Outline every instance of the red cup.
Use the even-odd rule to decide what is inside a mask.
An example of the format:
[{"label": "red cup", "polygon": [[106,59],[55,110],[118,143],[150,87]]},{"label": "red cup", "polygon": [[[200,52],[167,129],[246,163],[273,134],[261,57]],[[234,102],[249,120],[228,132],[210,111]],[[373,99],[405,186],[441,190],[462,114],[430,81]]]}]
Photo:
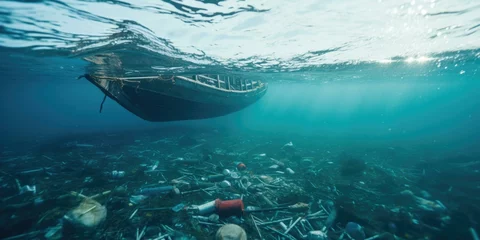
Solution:
[{"label": "red cup", "polygon": [[244,207],[243,201],[241,199],[229,200],[223,201],[219,199],[215,200],[215,205],[217,213],[220,217],[224,218],[232,216],[236,216],[239,217],[243,215]]}]

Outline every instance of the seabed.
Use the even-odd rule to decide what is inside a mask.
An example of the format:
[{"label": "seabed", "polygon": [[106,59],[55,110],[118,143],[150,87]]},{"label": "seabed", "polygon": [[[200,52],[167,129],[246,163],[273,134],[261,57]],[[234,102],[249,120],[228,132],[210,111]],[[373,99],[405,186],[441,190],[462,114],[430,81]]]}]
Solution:
[{"label": "seabed", "polygon": [[[182,129],[134,132],[103,133],[68,136],[47,141],[40,140],[4,146],[0,160],[0,195],[2,202],[0,213],[0,238],[9,239],[214,239],[218,229],[229,222],[244,228],[249,239],[474,239],[473,222],[478,221],[478,199],[475,195],[480,177],[474,170],[480,163],[477,158],[465,156],[443,158],[423,156],[418,150],[391,146],[353,147],[308,136],[269,134],[257,132],[231,134],[222,130],[206,128],[196,130]],[[204,204],[216,201],[244,202],[242,210],[214,208],[202,211]]]}]

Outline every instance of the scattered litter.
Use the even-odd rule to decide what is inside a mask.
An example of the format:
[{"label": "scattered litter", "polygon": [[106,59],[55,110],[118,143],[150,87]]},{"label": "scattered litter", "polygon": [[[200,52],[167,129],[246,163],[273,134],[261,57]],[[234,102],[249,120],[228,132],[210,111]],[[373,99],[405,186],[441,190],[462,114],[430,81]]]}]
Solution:
[{"label": "scattered litter", "polygon": [[[96,144],[72,143],[63,154],[49,152],[38,154],[10,155],[0,161],[18,171],[8,171],[8,167],[2,169],[0,179],[4,204],[0,208],[6,226],[1,229],[18,227],[27,222],[38,223],[27,231],[15,231],[19,234],[2,235],[2,238],[15,237],[30,239],[41,237],[48,239],[190,239],[247,239],[247,235],[253,239],[352,239],[356,240],[390,239],[394,236],[406,236],[416,239],[443,233],[449,225],[451,212],[458,209],[448,197],[466,190],[462,185],[454,182],[442,185],[441,192],[427,185],[418,188],[416,182],[429,183],[429,174],[434,174],[438,170],[419,166],[392,167],[388,160],[398,148],[385,150],[387,156],[376,156],[372,153],[361,154],[362,158],[350,156],[328,145],[329,149],[307,150],[298,139],[295,145],[291,142],[254,141],[250,138],[214,142],[205,134],[198,136],[168,137],[159,140],[157,136],[136,137],[123,147],[111,148],[106,143],[87,139],[81,141]],[[470,228],[467,234],[479,239],[474,229]],[[105,191],[89,197],[85,195],[99,191]],[[39,218],[28,216],[29,212],[37,214]],[[69,193],[72,188],[79,191]]]}]

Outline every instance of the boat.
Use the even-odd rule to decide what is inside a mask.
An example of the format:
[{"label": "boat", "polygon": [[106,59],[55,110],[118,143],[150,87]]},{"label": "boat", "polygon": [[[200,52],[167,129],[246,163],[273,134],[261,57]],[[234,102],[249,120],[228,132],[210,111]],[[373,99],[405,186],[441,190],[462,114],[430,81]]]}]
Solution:
[{"label": "boat", "polygon": [[135,115],[147,121],[156,122],[203,119],[223,116],[241,110],[254,103],[264,96],[268,88],[268,84],[260,81],[247,80],[228,76],[197,74],[192,76],[172,75],[142,76],[136,77],[110,77],[102,75],[86,74],[79,77],[84,77],[102,91],[105,95],[101,108],[107,96]]}]

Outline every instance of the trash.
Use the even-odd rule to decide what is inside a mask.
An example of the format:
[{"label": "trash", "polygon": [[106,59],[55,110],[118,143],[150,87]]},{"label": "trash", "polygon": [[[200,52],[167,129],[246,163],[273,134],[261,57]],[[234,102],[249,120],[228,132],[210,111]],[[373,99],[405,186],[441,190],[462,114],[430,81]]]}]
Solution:
[{"label": "trash", "polygon": [[46,232],[44,236],[47,240],[55,240],[62,239],[63,237],[62,230],[63,226],[63,222],[61,221],[60,223],[53,227],[49,227]]},{"label": "trash", "polygon": [[[327,229],[328,229],[333,226],[333,224],[335,221],[337,217],[337,209],[336,211],[335,207],[332,207],[330,213],[328,215],[327,219],[325,221],[325,225]],[[324,211],[326,211],[325,208]]]},{"label": "trash", "polygon": [[431,198],[432,197],[427,191],[423,190],[420,192],[421,197],[427,199]]},{"label": "trash", "polygon": [[274,165],[271,165],[274,166],[276,165],[277,167],[275,168],[283,168],[285,167],[285,163],[275,159],[271,158],[269,159],[274,162]]},{"label": "trash", "polygon": [[172,208],[172,209],[174,212],[178,212],[184,209],[185,208],[185,204],[181,203],[177,205]]},{"label": "trash", "polygon": [[158,168],[159,162],[160,161],[156,161],[151,167],[150,171],[154,171]]},{"label": "trash", "polygon": [[296,226],[295,225],[303,218],[299,217],[294,221],[296,222],[294,222],[285,230],[284,234],[286,234],[292,229],[294,229],[292,228]]},{"label": "trash", "polygon": [[303,212],[308,210],[309,209],[309,205],[304,203],[298,203],[291,205],[287,206],[270,208],[253,208],[247,207],[245,210],[246,213],[259,212],[265,212],[283,210],[288,210],[294,212]]},{"label": "trash", "polygon": [[36,188],[35,184],[34,186],[24,185],[26,186],[22,186],[19,190],[20,190],[20,194],[23,194],[27,192],[33,192],[31,193],[36,194]]},{"label": "trash", "polygon": [[313,160],[309,158],[303,158],[301,162],[301,165],[304,167],[309,167],[309,166],[313,165]]},{"label": "trash", "polygon": [[228,169],[224,169],[222,173],[223,173],[224,176],[230,177],[231,173],[232,172]]},{"label": "trash", "polygon": [[210,222],[218,222],[220,218],[218,214],[213,214],[209,216],[208,219]]},{"label": "trash", "polygon": [[254,217],[253,215],[254,214],[250,215],[251,219],[254,224],[256,230],[261,240],[262,239],[263,239],[262,235],[258,227],[257,222]]},{"label": "trash", "polygon": [[17,179],[15,179],[17,186],[20,195],[24,194],[28,192],[32,192],[35,196],[36,192],[36,186],[31,186],[27,185],[21,186],[19,180]]},{"label": "trash", "polygon": [[270,183],[274,181],[273,177],[266,175],[260,175],[259,178],[263,181],[267,183]]},{"label": "trash", "polygon": [[247,167],[246,166],[245,164],[240,162],[240,163],[237,164],[237,170],[241,171],[245,171]]},{"label": "trash", "polygon": [[218,229],[218,230],[215,237],[216,240],[247,240],[247,235],[244,229],[239,226],[235,224],[227,224]]},{"label": "trash", "polygon": [[276,204],[275,204],[268,198],[262,193],[260,193],[260,192],[255,195],[257,196],[265,202],[268,206],[272,207],[276,207]]},{"label": "trash", "polygon": [[84,183],[89,183],[93,182],[93,178],[91,177],[87,177],[84,179]]},{"label": "trash", "polygon": [[139,209],[137,209],[130,215],[129,220],[131,219],[135,216]]},{"label": "trash", "polygon": [[179,194],[180,193],[178,189],[174,186],[162,186],[160,187],[150,187],[142,188],[139,190],[139,194],[144,195],[150,196],[155,195],[160,195],[164,194],[173,193]]},{"label": "trash", "polygon": [[[177,144],[178,136],[167,137],[159,141],[157,137],[148,134],[135,136],[130,143],[121,148],[107,148],[102,141],[82,140],[89,143],[95,142],[95,148],[71,148],[63,153],[36,153],[18,157],[10,156],[0,159],[4,163],[0,177],[0,192],[4,203],[0,208],[0,217],[5,220],[0,229],[0,239],[7,238],[14,234],[31,234],[20,230],[18,226],[33,222],[31,229],[44,229],[25,238],[44,238],[51,240],[61,238],[82,239],[136,239],[191,239],[193,235],[201,239],[211,239],[220,228],[227,224],[235,224],[243,227],[252,239],[344,239],[357,238],[355,234],[367,233],[371,239],[392,239],[394,234],[411,239],[420,239],[428,236],[435,240],[441,234],[448,232],[449,222],[458,220],[458,215],[447,216],[459,211],[459,205],[475,203],[469,195],[476,186],[465,187],[454,179],[446,183],[447,177],[430,180],[430,175],[445,171],[440,164],[432,172],[428,167],[405,164],[404,168],[396,167],[402,163],[391,164],[392,156],[373,155],[381,151],[376,149],[356,152],[362,161],[337,152],[334,145],[301,149],[289,142],[278,152],[278,144],[269,140],[256,142],[250,138],[216,143],[206,132],[199,139],[207,144],[178,148]],[[75,201],[60,201],[58,192],[80,187],[82,192],[111,189],[113,193],[106,201],[88,205]],[[103,206],[108,206],[108,217],[99,223],[89,216],[99,209],[107,213]],[[62,231],[73,225],[78,228],[91,229],[95,236],[83,236],[85,231],[67,232]],[[22,182],[30,185],[11,184],[17,175]],[[64,221],[62,226],[51,225],[58,217]],[[348,221],[363,224],[342,228]],[[72,213],[83,205],[83,212]],[[39,213],[37,220],[28,214]],[[466,169],[462,174],[468,174],[472,169]],[[399,195],[406,185],[408,190]],[[67,215],[64,208],[72,209]],[[440,201],[431,196],[443,197]],[[473,221],[479,221],[473,214]],[[141,140],[132,145],[135,139]],[[363,170],[356,169],[355,164]]]},{"label": "trash", "polygon": [[204,204],[200,205],[196,207],[198,214],[203,215],[210,214],[216,211],[216,200],[215,200],[208,202]]},{"label": "trash", "polygon": [[256,160],[260,160],[264,159],[267,155],[268,154],[262,153],[260,154],[256,154],[252,157],[255,157],[252,159]]},{"label": "trash", "polygon": [[171,161],[176,164],[191,165],[195,165],[199,163],[200,163],[200,159],[190,158],[192,159],[182,158],[177,158]]},{"label": "trash", "polygon": [[141,240],[145,234],[146,232],[146,225],[140,232],[138,228],[137,227],[136,236],[136,240]]},{"label": "trash", "polygon": [[279,165],[275,164],[273,165],[272,165],[268,168],[273,169],[278,169],[279,167]]},{"label": "trash", "polygon": [[352,222],[348,222],[345,228],[346,233],[353,239],[356,240],[364,240],[365,238],[365,234],[363,229],[359,224]]},{"label": "trash", "polygon": [[314,231],[312,231],[308,232],[308,234],[306,239],[309,240],[327,240],[328,238],[326,234],[322,231],[318,230]]},{"label": "trash", "polygon": [[106,220],[107,212],[106,208],[96,201],[90,198],[85,198],[80,204],[79,206],[70,211],[64,215],[64,220],[69,223],[74,227],[85,228],[94,228]]},{"label": "trash", "polygon": [[28,175],[38,173],[47,173],[47,170],[52,169],[47,167],[48,168],[39,168],[37,169],[27,170],[17,173],[20,175]]},{"label": "trash", "polygon": [[111,172],[107,172],[106,175],[110,177],[115,179],[118,178],[123,178],[125,176],[125,172],[123,171],[119,171],[115,170]]},{"label": "trash", "polygon": [[231,187],[231,183],[229,181],[225,180],[223,180],[223,181],[219,183],[219,186],[223,188],[226,188]]},{"label": "trash", "polygon": [[413,192],[409,190],[405,190],[400,193],[400,194],[405,197],[405,199],[413,201],[419,209],[432,212],[443,212],[447,210],[447,208],[439,201],[432,201],[421,197],[415,196]]},{"label": "trash", "polygon": [[114,191],[116,193],[121,194],[125,194],[127,192],[127,188],[123,186],[119,186],[115,188]]},{"label": "trash", "polygon": [[216,175],[211,175],[207,177],[208,181],[213,182],[219,182],[225,179],[225,175],[223,174],[218,174]]},{"label": "trash", "polygon": [[144,201],[144,200],[148,198],[147,196],[141,195],[132,195],[129,200],[130,200],[130,204],[131,202],[132,204],[137,205]]},{"label": "trash", "polygon": [[294,146],[292,142],[290,142],[286,144],[282,147],[282,150],[289,151],[287,152],[291,152],[295,151]]},{"label": "trash", "polygon": [[248,206],[245,208],[245,212],[253,212],[260,211],[261,209],[260,207],[252,206]]},{"label": "trash", "polygon": [[239,217],[243,215],[244,207],[243,201],[240,199],[223,201],[219,199],[215,199],[215,208],[217,213],[220,217],[224,218],[232,216],[236,216]]}]

